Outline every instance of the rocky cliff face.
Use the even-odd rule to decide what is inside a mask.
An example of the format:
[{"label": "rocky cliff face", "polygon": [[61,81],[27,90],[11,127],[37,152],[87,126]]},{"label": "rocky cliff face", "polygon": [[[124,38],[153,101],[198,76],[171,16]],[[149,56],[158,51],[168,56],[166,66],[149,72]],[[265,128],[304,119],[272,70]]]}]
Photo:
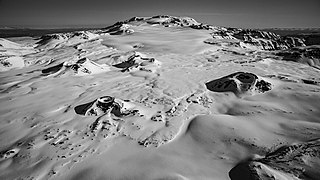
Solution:
[{"label": "rocky cliff face", "polygon": [[313,46],[297,47],[292,48],[287,50],[283,50],[277,53],[278,56],[282,57],[282,60],[289,61],[299,62],[300,63],[307,64],[318,69],[320,69],[320,46],[314,45]]},{"label": "rocky cliff face", "polygon": [[319,149],[319,139],[311,141],[302,143],[298,143],[287,146],[281,147],[275,151],[268,154],[264,157],[251,160],[239,164],[230,171],[229,175],[232,180],[248,179],[253,180],[258,180],[277,179],[281,180],[290,179],[318,179],[319,175],[319,171],[315,168],[319,166],[319,158],[320,154]]},{"label": "rocky cliff face", "polygon": [[222,28],[217,30],[212,33],[213,38],[222,39],[232,39],[237,40],[240,46],[244,48],[247,48],[251,46],[257,47],[258,49],[267,50],[277,50],[288,49],[297,46],[305,46],[304,42],[302,39],[291,37],[283,37],[274,33],[270,32],[255,30],[248,29],[228,28]]}]

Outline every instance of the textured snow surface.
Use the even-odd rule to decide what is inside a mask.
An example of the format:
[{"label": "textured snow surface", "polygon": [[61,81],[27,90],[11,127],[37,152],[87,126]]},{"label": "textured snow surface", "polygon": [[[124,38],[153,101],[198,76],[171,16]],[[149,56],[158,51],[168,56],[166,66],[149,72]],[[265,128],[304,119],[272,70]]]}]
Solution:
[{"label": "textured snow surface", "polygon": [[[275,34],[271,33],[219,27],[198,23],[194,19],[168,16],[136,17],[100,30],[55,34],[32,38],[18,38],[0,39],[0,179],[72,179],[76,180],[99,179],[195,179],[315,179],[319,178],[320,98],[320,79],[318,47],[305,47],[302,40],[286,40]],[[300,56],[289,61],[287,57],[296,50]]]}]

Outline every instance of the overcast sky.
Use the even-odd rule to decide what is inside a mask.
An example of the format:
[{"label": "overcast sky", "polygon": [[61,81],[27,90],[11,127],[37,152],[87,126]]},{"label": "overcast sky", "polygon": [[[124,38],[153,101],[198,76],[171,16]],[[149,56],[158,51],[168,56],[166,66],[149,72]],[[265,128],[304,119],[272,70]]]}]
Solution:
[{"label": "overcast sky", "polygon": [[48,28],[75,27],[103,27],[114,23],[121,20],[125,20],[134,16],[150,16],[164,14],[179,16],[187,16],[195,18],[197,21],[219,26],[254,28],[281,27],[320,27],[320,0],[178,0],[81,0],[0,0],[0,27],[8,26],[15,27]]}]

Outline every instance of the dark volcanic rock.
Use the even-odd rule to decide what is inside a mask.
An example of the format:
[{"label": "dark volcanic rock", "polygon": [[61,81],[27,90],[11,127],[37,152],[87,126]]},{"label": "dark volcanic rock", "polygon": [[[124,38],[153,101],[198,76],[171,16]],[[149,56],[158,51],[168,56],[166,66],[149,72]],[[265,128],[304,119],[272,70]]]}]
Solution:
[{"label": "dark volcanic rock", "polygon": [[81,58],[81,59],[69,61],[66,61],[57,65],[47,68],[43,69],[42,72],[43,76],[54,75],[55,77],[59,77],[69,75],[90,75],[96,73],[104,72],[109,70],[107,66],[98,64],[92,61],[87,58]]},{"label": "dark volcanic rock", "polygon": [[134,30],[130,29],[130,25],[127,23],[133,22],[137,22],[132,20],[134,19],[131,19],[123,22],[118,22],[111,26],[109,26],[105,28],[101,29],[103,33],[109,33],[111,35],[116,35],[131,34],[135,31]]},{"label": "dark volcanic rock", "polygon": [[236,39],[243,43],[257,47],[264,50],[280,50],[287,49],[298,46],[305,46],[304,40],[296,37],[289,37],[281,36],[272,32],[268,32],[264,31],[249,29],[227,28],[222,28],[212,33],[213,38],[224,39]]},{"label": "dark volcanic rock", "polygon": [[261,81],[257,81],[255,87],[256,85],[257,90],[260,92],[265,92],[271,90],[271,83],[267,82],[263,80],[259,80]]},{"label": "dark volcanic rock", "polygon": [[[157,65],[156,60],[153,58],[149,58],[140,56],[140,55],[135,52],[131,53],[129,53],[124,56],[121,56],[117,55],[112,57],[113,61],[111,65],[117,68],[121,69],[121,72],[128,72],[140,69],[148,70],[147,66],[152,66]],[[149,71],[152,72],[152,70]]]},{"label": "dark volcanic rock", "polygon": [[47,68],[42,70],[42,73],[45,74],[52,74],[57,72],[63,67],[64,63],[60,63],[60,64]]},{"label": "dark volcanic rock", "polygon": [[308,179],[313,180],[319,179],[320,175],[319,169],[320,165],[320,139],[309,141],[309,142],[294,144],[288,146],[284,146],[268,154],[262,158],[251,159],[240,163],[230,170],[229,176],[232,180],[236,180],[245,179],[251,180],[284,179]]},{"label": "dark volcanic rock", "polygon": [[119,117],[137,114],[138,110],[134,109],[129,109],[129,110],[125,107],[124,103],[127,103],[127,101],[122,101],[124,100],[117,99],[111,96],[103,96],[91,102],[84,104],[76,106],[74,109],[77,114],[87,116],[99,116],[110,113],[118,117]]},{"label": "dark volcanic rock", "polygon": [[246,72],[237,72],[221,78],[208,82],[206,84],[207,89],[211,91],[218,92],[232,92],[237,95],[240,95],[248,92],[252,92],[254,91],[259,92],[263,92],[271,90],[271,84],[263,80],[260,80],[255,74]]},{"label": "dark volcanic rock", "polygon": [[277,55],[282,57],[282,60],[288,61],[292,61],[310,65],[311,66],[315,68],[320,69],[320,47],[318,46],[308,46],[304,47],[297,47],[286,50],[281,51],[276,54]]},{"label": "dark volcanic rock", "polygon": [[94,101],[81,105],[75,107],[75,111],[77,114],[89,116],[96,116],[107,113],[110,110],[115,106],[114,97],[110,96],[104,96],[99,98]]}]

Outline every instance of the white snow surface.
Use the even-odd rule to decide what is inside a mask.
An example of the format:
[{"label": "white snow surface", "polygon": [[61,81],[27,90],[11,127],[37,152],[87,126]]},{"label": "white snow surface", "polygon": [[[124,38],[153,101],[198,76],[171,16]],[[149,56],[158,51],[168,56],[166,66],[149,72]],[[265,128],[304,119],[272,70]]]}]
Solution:
[{"label": "white snow surface", "polygon": [[[249,174],[259,179],[299,179],[319,177],[320,121],[320,72],[316,65],[319,60],[303,56],[304,60],[286,61],[276,54],[283,49],[291,50],[289,41],[269,33],[217,27],[200,23],[191,18],[167,16],[156,16],[152,17],[136,17],[107,28],[96,30],[54,34],[33,38],[24,38],[0,39],[0,179],[72,179],[76,180],[95,179],[188,179],[192,180],[207,179],[244,179]],[[277,45],[266,45],[270,42],[278,43],[280,49],[274,49]],[[303,47],[303,41],[295,43],[306,49],[317,47]]]}]

